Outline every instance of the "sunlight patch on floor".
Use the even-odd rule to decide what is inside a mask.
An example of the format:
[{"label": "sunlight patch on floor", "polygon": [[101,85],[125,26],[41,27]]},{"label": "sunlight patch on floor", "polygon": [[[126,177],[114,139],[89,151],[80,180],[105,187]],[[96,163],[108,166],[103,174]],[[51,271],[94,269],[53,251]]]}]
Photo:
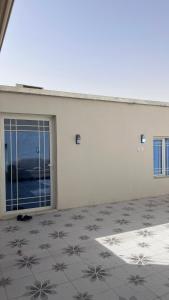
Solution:
[{"label": "sunlight patch on floor", "polygon": [[133,230],[122,233],[104,236],[94,239],[99,243],[110,251],[119,258],[126,262],[127,264],[148,265],[169,265],[169,222],[164,224],[158,225],[150,227],[146,227],[138,230]]}]

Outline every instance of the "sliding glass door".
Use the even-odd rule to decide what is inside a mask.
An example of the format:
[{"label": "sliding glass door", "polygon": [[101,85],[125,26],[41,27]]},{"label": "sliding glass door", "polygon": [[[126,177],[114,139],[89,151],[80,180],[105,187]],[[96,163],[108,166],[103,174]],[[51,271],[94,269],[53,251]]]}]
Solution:
[{"label": "sliding glass door", "polygon": [[51,163],[50,150],[50,126],[49,120],[38,120],[16,119],[4,118],[4,140],[5,162],[5,172],[6,194],[6,211],[20,210],[47,207],[51,206],[51,176],[50,167]]}]

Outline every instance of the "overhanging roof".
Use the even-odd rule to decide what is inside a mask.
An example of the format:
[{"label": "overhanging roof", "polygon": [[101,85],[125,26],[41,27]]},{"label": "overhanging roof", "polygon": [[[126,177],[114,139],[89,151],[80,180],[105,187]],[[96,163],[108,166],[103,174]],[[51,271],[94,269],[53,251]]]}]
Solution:
[{"label": "overhanging roof", "polygon": [[9,20],[11,12],[13,6],[14,0],[0,0],[0,50],[1,50],[5,35]]}]

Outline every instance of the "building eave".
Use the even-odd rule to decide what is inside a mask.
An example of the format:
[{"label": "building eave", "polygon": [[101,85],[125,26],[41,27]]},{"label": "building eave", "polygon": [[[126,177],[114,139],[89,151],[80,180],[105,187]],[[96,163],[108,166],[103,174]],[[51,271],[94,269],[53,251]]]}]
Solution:
[{"label": "building eave", "polygon": [[1,50],[4,39],[8,24],[12,9],[14,2],[14,0],[1,0],[0,3],[0,52]]}]

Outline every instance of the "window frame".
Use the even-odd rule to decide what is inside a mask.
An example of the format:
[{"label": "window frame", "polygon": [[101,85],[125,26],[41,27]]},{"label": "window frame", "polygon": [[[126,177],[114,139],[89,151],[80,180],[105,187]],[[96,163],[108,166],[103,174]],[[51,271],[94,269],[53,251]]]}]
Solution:
[{"label": "window frame", "polygon": [[[166,141],[164,140],[169,139],[169,137],[165,136],[166,137],[153,137],[153,174],[154,178],[169,177],[169,175],[166,174]],[[162,141],[162,173],[157,175],[154,174],[154,142],[155,140],[159,140]]]}]

